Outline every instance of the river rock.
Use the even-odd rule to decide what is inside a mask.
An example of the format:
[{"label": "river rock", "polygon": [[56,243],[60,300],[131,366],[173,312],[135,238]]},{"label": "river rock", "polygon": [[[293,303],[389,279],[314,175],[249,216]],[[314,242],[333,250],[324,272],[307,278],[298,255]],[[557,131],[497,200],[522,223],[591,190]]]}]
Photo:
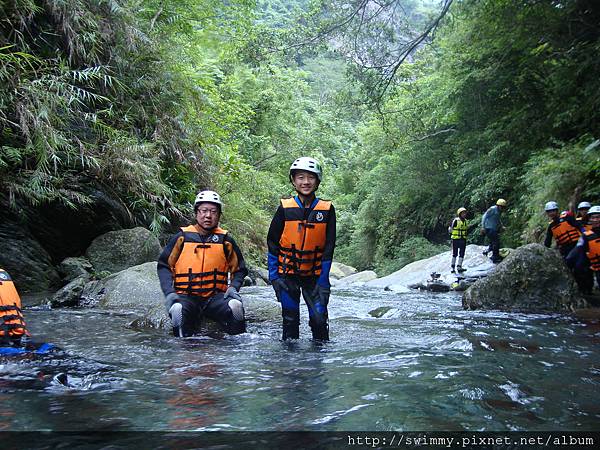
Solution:
[{"label": "river rock", "polygon": [[91,263],[84,257],[67,257],[58,265],[57,269],[62,276],[65,282],[69,282],[79,277],[89,276],[93,269]]},{"label": "river rock", "polygon": [[462,302],[465,309],[493,309],[529,312],[564,311],[582,307],[586,305],[585,301],[580,295],[574,280],[558,252],[535,243],[516,248],[488,277],[476,281],[464,294]]},{"label": "river rock", "polygon": [[359,271],[353,267],[334,261],[332,264],[330,272],[330,277],[333,279],[340,279],[357,273]]},{"label": "river rock", "polygon": [[[439,281],[443,282],[449,285],[456,281],[457,275],[450,273],[451,251],[447,251],[423,260],[416,261],[407,265],[401,269],[387,276],[366,282],[364,287],[369,287],[385,289],[397,292],[406,292],[408,286],[425,283],[429,278],[431,273],[440,273]],[[465,258],[463,262],[463,268],[467,269],[464,275],[470,277],[480,277],[485,276],[495,268],[489,258],[482,255],[482,253],[487,247],[470,244],[466,248]]]},{"label": "river rock", "polygon": [[[104,290],[101,295],[99,306],[105,309],[116,310],[123,313],[130,312],[138,316],[131,325],[137,327],[170,329],[170,321],[164,308],[164,298],[157,275],[157,266],[155,262],[149,262],[137,266],[131,267],[101,280],[100,284]],[[281,315],[279,303],[273,301],[274,295],[270,288],[264,288],[251,287],[240,290],[242,296],[247,319],[253,321],[278,320]]]},{"label": "river rock", "polygon": [[96,272],[99,273],[106,271],[111,273],[115,273],[130,267],[142,264],[146,262],[156,261],[161,249],[158,239],[152,235],[150,231],[142,227],[108,232],[96,238],[88,248],[86,252],[86,256],[92,264]]},{"label": "river rock", "polygon": [[51,306],[55,308],[58,307],[69,307],[78,306],[79,304],[80,297],[90,277],[90,274],[85,274],[71,281],[53,295],[50,301]]},{"label": "river rock", "polygon": [[377,278],[377,274],[373,271],[362,271],[338,280],[332,280],[332,284],[337,287],[346,287],[352,285],[360,285]]},{"label": "river rock", "polygon": [[255,285],[258,286],[266,286],[268,285],[266,281],[265,281],[261,278],[256,278],[255,281]]},{"label": "river rock", "polygon": [[256,284],[259,285],[257,280],[261,280],[265,282],[265,284],[268,284],[269,280],[269,274],[268,270],[260,267],[248,267],[249,276],[253,279]]}]

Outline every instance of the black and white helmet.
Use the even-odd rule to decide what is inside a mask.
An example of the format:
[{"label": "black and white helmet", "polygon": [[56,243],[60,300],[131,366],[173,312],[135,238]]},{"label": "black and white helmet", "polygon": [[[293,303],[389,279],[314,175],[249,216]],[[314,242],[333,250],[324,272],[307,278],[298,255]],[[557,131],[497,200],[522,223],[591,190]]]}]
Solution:
[{"label": "black and white helmet", "polygon": [[589,202],[585,201],[583,201],[579,203],[577,209],[588,209],[592,207],[592,206]]},{"label": "black and white helmet", "polygon": [[593,206],[589,209],[588,214],[588,215],[592,216],[590,215],[600,214],[600,206]]},{"label": "black and white helmet", "polygon": [[558,210],[559,208],[558,203],[554,201],[550,201],[546,203],[544,209],[547,213],[547,211]]},{"label": "black and white helmet", "polygon": [[309,157],[300,157],[295,160],[290,167],[290,177],[292,177],[294,170],[302,170],[316,174],[319,181],[322,181],[322,170],[321,166],[318,161],[313,158]]},{"label": "black and white helmet", "polygon": [[215,204],[219,206],[219,210],[222,210],[223,205],[220,198],[219,194],[213,191],[205,190],[198,193],[195,200],[194,205],[194,210],[196,210],[199,204],[207,202]]}]

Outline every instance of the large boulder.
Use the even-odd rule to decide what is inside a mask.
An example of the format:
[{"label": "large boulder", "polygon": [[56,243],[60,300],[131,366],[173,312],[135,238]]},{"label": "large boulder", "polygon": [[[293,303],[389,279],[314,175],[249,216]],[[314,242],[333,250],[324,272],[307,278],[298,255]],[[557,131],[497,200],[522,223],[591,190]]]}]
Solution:
[{"label": "large boulder", "polygon": [[88,273],[83,276],[76,278],[63,287],[52,296],[50,303],[53,307],[66,307],[79,306],[79,300],[90,277]]},{"label": "large boulder", "polygon": [[558,252],[534,243],[516,249],[487,277],[476,282],[464,293],[462,302],[465,309],[493,309],[528,312],[563,311],[584,307],[586,303],[579,293],[574,279],[568,270]]},{"label": "large boulder", "polygon": [[340,279],[357,273],[359,271],[353,267],[334,261],[332,264],[330,272],[330,277],[333,279]]},{"label": "large boulder", "polygon": [[90,275],[93,269],[92,265],[86,258],[82,257],[67,257],[59,264],[57,268],[59,272],[62,276],[64,282],[70,282],[74,280],[79,277],[85,277]]},{"label": "large boulder", "polygon": [[[380,288],[398,292],[406,292],[409,287],[420,284],[425,283],[432,273],[440,274],[439,281],[449,284],[449,285],[456,281],[456,275],[450,272],[451,257],[451,251],[447,251],[423,260],[416,261],[405,266],[401,269],[387,276],[364,283],[366,287]],[[482,255],[482,253],[487,247],[470,244],[466,248],[465,257],[462,266],[468,270],[463,275],[467,277],[480,277],[485,276],[495,268],[489,258]]]},{"label": "large boulder", "polygon": [[332,285],[339,287],[345,287],[353,285],[360,285],[377,278],[377,274],[373,271],[362,271],[338,280],[332,280]]},{"label": "large boulder", "polygon": [[142,227],[138,227],[130,229],[112,231],[96,237],[86,251],[86,255],[97,273],[106,272],[115,273],[130,267],[152,261],[156,261],[161,249],[158,239],[152,235],[150,231]]},{"label": "large boulder", "polygon": [[[146,328],[170,328],[170,321],[166,313],[164,305],[164,298],[157,275],[157,267],[155,262],[148,262],[143,264],[126,269],[110,276],[99,282],[102,288],[97,283],[92,287],[101,308],[118,311],[124,313],[133,313],[137,318],[132,322],[132,326]],[[274,301],[274,295],[271,288],[252,287],[247,289],[243,288],[241,292],[248,320],[253,321],[276,320],[281,316],[280,305]]]}]

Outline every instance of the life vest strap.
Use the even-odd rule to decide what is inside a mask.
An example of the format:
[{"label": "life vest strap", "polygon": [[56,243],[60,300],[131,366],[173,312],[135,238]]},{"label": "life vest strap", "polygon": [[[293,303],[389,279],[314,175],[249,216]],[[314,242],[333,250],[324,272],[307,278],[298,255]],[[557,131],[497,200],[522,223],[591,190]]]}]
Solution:
[{"label": "life vest strap", "polygon": [[218,285],[227,285],[227,280],[216,280],[210,279],[212,280],[202,280],[194,281],[186,282],[188,281],[182,282],[177,282],[173,283],[173,285],[176,289],[177,287],[184,288],[195,286]]},{"label": "life vest strap", "polygon": [[180,291],[179,291],[175,288],[176,292],[179,292],[184,293],[188,295],[195,295],[208,293],[225,292],[220,290],[213,287],[214,288],[187,288]]},{"label": "life vest strap", "polygon": [[1,305],[0,307],[0,311],[16,311],[20,313],[22,313],[22,311],[18,306],[14,305]]},{"label": "life vest strap", "polygon": [[227,272],[215,271],[211,271],[207,272],[202,272],[196,273],[192,272],[184,273],[177,273],[172,276],[175,278],[194,278],[212,276],[216,273],[217,276],[227,277],[228,273]]}]

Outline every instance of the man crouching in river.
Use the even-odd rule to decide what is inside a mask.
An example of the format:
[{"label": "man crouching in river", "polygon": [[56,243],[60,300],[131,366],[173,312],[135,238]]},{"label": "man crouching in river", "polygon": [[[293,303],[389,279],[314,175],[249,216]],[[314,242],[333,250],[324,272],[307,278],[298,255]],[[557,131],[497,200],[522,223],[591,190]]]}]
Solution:
[{"label": "man crouching in river", "polygon": [[189,337],[198,331],[202,316],[215,320],[228,334],[240,334],[246,331],[243,305],[238,292],[248,272],[240,249],[227,231],[218,227],[222,208],[222,203],[219,195],[212,191],[202,191],[197,195],[194,205],[195,216],[197,223],[183,228],[169,240],[158,260],[158,274],[162,290],[165,296],[165,306],[171,318],[174,336]]}]

